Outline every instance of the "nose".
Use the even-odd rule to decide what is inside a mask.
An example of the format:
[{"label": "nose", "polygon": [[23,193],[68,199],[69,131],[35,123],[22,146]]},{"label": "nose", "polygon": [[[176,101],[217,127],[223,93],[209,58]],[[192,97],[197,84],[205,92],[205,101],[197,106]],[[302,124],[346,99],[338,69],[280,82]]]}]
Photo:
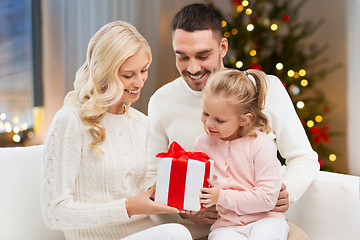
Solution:
[{"label": "nose", "polygon": [[187,71],[191,74],[195,74],[199,72],[200,70],[201,72],[201,67],[197,60],[195,59],[191,59],[189,62],[187,67]]},{"label": "nose", "polygon": [[205,124],[207,128],[214,128],[213,120],[212,122],[211,119],[207,119]]},{"label": "nose", "polygon": [[140,75],[139,78],[138,76],[134,82],[134,86],[138,88],[142,88],[144,86],[144,82],[145,82],[147,78],[144,76]]}]

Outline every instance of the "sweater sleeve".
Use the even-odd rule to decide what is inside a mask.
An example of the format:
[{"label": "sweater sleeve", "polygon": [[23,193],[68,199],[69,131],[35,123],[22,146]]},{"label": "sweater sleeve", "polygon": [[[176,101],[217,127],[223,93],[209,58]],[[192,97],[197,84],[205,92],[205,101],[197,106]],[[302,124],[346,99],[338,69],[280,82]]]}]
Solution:
[{"label": "sweater sleeve", "polygon": [[312,148],[302,125],[297,115],[294,107],[288,94],[279,79],[274,76],[269,76],[269,88],[267,94],[265,113],[269,118],[271,127],[276,137],[277,148],[282,157],[285,159],[287,167],[283,179],[283,181],[286,186],[290,196],[290,202],[296,202],[304,193],[312,182],[319,170],[318,157],[316,152]]},{"label": "sweater sleeve", "polygon": [[146,186],[150,187],[152,185],[156,182],[157,174],[157,167],[158,161],[155,155],[160,152],[167,152],[169,144],[169,140],[167,136],[166,131],[164,127],[162,115],[162,105],[165,104],[155,93],[150,99],[148,107],[148,115],[150,122],[149,134],[148,138],[147,151],[147,158],[148,168],[146,180],[145,179]]},{"label": "sweater sleeve", "polygon": [[252,158],[254,166],[254,187],[241,190],[221,189],[217,205],[217,209],[229,209],[235,212],[239,215],[249,214],[263,212],[272,210],[275,206],[281,186],[282,178],[282,174],[281,167],[276,156],[276,148],[274,144],[268,136],[264,135],[260,138],[258,136],[252,145]]},{"label": "sweater sleeve", "polygon": [[73,109],[64,107],[58,111],[53,120],[48,133],[45,144],[42,168],[41,192],[42,208],[45,223],[49,228],[64,229],[76,229],[96,227],[111,223],[118,222],[129,221],[125,205],[125,199],[114,200],[107,203],[87,203],[75,200],[76,192],[75,190],[77,182],[77,178],[80,173],[80,165],[82,160],[82,150],[84,142],[80,120],[77,112]]}]

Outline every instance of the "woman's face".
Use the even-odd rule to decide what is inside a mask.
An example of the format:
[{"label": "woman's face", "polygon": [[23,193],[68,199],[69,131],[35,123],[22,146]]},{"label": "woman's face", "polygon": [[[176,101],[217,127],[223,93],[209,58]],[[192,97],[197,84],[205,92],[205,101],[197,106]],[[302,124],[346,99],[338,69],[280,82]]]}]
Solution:
[{"label": "woman's face", "polygon": [[124,90],[122,98],[122,102],[133,103],[139,99],[141,90],[148,76],[148,70],[150,63],[148,55],[146,51],[140,50],[139,52],[132,56],[127,59],[122,65],[119,70],[119,75],[120,79],[124,86]]}]

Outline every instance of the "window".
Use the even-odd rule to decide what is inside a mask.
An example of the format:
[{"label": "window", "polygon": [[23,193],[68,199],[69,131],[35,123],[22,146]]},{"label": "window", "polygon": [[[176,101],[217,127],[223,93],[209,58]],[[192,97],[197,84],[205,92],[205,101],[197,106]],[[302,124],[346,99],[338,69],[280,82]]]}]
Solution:
[{"label": "window", "polygon": [[42,105],[41,57],[40,8],[40,0],[0,0],[0,136],[0,146],[5,146],[20,142],[25,138],[32,135],[30,130],[33,126],[33,119],[32,115],[33,107]]}]

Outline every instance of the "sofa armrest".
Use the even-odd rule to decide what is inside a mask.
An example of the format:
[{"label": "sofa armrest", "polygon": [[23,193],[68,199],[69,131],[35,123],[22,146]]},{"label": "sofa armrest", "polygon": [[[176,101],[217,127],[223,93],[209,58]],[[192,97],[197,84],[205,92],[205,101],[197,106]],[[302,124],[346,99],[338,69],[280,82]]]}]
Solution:
[{"label": "sofa armrest", "polygon": [[41,167],[43,150],[43,146],[39,145],[40,146],[4,148],[0,148],[0,225],[0,239],[23,240],[23,239],[36,240],[48,239],[55,240],[64,240],[65,238],[61,230],[54,231],[46,228],[42,217],[40,203],[40,185]]},{"label": "sofa armrest", "polygon": [[287,218],[306,232],[312,240],[317,240],[360,239],[360,213],[359,190],[359,177],[355,176],[326,172],[321,171],[309,188],[301,198],[296,203],[292,204],[286,214]]}]

